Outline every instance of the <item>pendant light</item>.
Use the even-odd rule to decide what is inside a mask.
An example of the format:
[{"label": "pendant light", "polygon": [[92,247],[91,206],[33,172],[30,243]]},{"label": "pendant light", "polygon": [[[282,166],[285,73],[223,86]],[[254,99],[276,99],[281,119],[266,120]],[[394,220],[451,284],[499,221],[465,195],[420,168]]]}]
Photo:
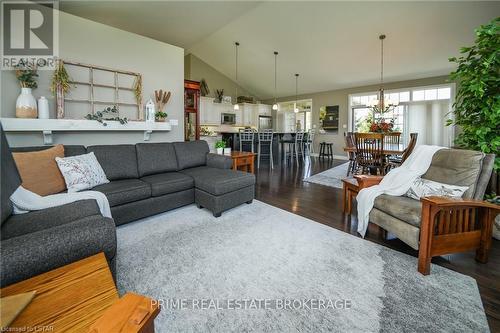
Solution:
[{"label": "pendant light", "polygon": [[298,105],[297,107],[298,95],[298,80],[299,74],[295,74],[296,88],[295,100],[294,107],[294,112],[297,113],[299,112]]},{"label": "pendant light", "polygon": [[381,68],[380,79],[379,98],[375,100],[372,100],[369,106],[375,109],[375,108],[384,112],[385,112],[398,105],[398,102],[387,99],[385,99],[384,92],[384,86],[383,88],[384,82],[384,41],[387,36],[383,34],[378,37],[381,43]]},{"label": "pendant light", "polygon": [[278,110],[277,97],[277,58],[278,52],[276,51],[274,51],[274,56],[275,60],[274,65],[274,103],[272,106],[272,110]]},{"label": "pendant light", "polygon": [[236,102],[234,105],[233,109],[235,110],[239,110],[238,97],[238,46],[240,45],[239,42],[235,42],[235,71],[236,89]]}]

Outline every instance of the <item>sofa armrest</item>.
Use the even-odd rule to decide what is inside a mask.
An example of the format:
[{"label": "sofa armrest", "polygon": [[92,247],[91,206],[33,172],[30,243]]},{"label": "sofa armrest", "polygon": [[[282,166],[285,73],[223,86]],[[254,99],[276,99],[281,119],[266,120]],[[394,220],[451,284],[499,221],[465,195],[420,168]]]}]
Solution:
[{"label": "sofa armrest", "polygon": [[358,182],[359,190],[375,185],[377,185],[382,181],[383,177],[384,176],[366,175],[354,175],[354,177]]},{"label": "sofa armrest", "polygon": [[232,165],[232,158],[229,156],[210,153],[208,153],[207,156],[207,166],[210,167],[224,169],[231,169]]},{"label": "sofa armrest", "polygon": [[486,201],[471,199],[455,198],[451,197],[437,196],[431,196],[427,197],[424,197],[419,200],[424,204],[427,204],[438,207],[443,208],[447,208],[460,207],[467,208],[465,207],[474,208],[485,208],[500,212],[500,206]]},{"label": "sofa armrest", "polygon": [[23,235],[29,233],[35,232],[65,224],[83,218],[96,215],[101,215],[97,202],[91,198],[87,200],[81,200],[59,206],[31,212],[23,214],[13,215],[3,223],[1,230],[1,240]]},{"label": "sofa armrest", "polygon": [[101,252],[104,252],[108,262],[112,261],[116,254],[116,228],[113,219],[97,216],[92,216],[80,219],[73,222],[1,241],[0,283],[2,287],[31,277],[68,264]]}]

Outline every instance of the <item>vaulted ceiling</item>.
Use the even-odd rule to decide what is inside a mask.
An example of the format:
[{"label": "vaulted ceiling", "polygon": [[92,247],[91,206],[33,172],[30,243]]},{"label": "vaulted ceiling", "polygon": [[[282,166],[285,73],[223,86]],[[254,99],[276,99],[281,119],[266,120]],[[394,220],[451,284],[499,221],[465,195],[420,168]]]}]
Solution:
[{"label": "vaulted ceiling", "polygon": [[61,9],[73,14],[182,47],[229,77],[233,78],[235,69],[234,42],[239,40],[239,84],[263,99],[272,97],[274,93],[274,50],[278,51],[278,96],[289,96],[295,93],[294,73],[300,73],[299,89],[302,94],[378,83],[380,74],[380,45],[378,37],[382,33],[387,35],[385,42],[385,81],[396,81],[448,74],[453,67],[448,61],[448,57],[457,55],[460,47],[474,43],[474,28],[486,23],[500,14],[500,1],[418,1],[382,2],[378,1],[358,2],[265,1],[261,2],[233,1],[98,1],[67,1],[61,3]]}]

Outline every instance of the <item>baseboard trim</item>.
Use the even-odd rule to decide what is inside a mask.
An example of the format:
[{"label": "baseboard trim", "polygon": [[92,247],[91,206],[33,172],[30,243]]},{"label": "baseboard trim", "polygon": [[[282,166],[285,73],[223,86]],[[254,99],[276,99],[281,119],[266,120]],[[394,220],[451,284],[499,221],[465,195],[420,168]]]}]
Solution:
[{"label": "baseboard trim", "polygon": [[[335,155],[334,153],[333,158],[333,159],[346,160],[348,160],[348,157],[344,155]],[[319,157],[319,153],[311,153],[311,156],[315,157]]]}]

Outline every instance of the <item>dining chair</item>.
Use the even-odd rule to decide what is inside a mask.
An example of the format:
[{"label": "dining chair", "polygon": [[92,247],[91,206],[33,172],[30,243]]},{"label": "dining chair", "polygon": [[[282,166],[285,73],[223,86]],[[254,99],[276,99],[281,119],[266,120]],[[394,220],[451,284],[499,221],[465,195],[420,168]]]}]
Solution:
[{"label": "dining chair", "polygon": [[384,133],[384,146],[393,145],[399,145],[400,143],[401,132],[387,132],[389,133]]},{"label": "dining chair", "polygon": [[383,153],[384,143],[384,135],[380,133],[354,133],[356,149],[356,162],[362,173],[368,172],[369,173],[373,170],[378,170],[381,175],[385,175],[385,157]]},{"label": "dining chair", "polygon": [[[353,151],[349,151],[348,153],[349,163],[346,176],[349,176],[350,173],[354,174],[357,168],[356,155],[357,154]],[[346,147],[350,148],[354,148],[356,147],[355,143],[355,139],[353,133],[354,132],[347,132],[345,137],[344,138],[346,146]]]},{"label": "dining chair", "polygon": [[251,129],[244,129],[239,132],[240,151],[243,151],[243,145],[250,145],[251,147],[251,151],[253,154],[254,150],[254,140],[255,134],[253,130]]},{"label": "dining chair", "polygon": [[398,167],[409,157],[413,150],[416,145],[418,137],[418,133],[410,133],[410,140],[408,145],[401,156],[393,156],[389,158],[388,170],[393,168]]},{"label": "dining chair", "polygon": [[[268,156],[270,161],[270,165],[272,169],[274,168],[273,163],[273,130],[271,129],[266,129],[258,132],[258,163],[258,168],[260,168],[260,160],[262,156]],[[267,147],[268,154],[263,153],[262,150],[263,147]]]}]

